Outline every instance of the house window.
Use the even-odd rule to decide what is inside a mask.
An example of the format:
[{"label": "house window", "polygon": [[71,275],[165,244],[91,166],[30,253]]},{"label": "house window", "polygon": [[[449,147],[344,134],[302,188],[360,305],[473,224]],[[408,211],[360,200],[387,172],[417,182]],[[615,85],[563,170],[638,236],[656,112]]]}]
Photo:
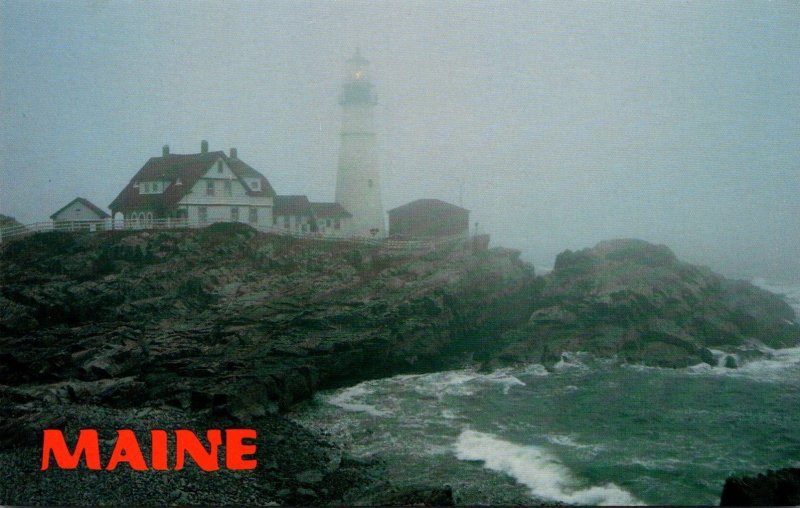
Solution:
[{"label": "house window", "polygon": [[214,181],[212,180],[208,180],[206,186],[206,195],[209,196],[214,196],[215,192],[214,185]]},{"label": "house window", "polygon": [[334,229],[339,230],[341,225],[339,219],[335,219],[334,224]]},{"label": "house window", "polygon": [[252,206],[249,210],[249,214],[248,221],[251,223],[257,223],[258,221],[258,209],[256,208],[252,208]]},{"label": "house window", "polygon": [[198,210],[198,215],[200,223],[204,224],[206,223],[208,218],[207,215],[207,208],[205,207],[199,207]]},{"label": "house window", "polygon": [[251,189],[255,191],[259,191],[260,189],[260,181],[258,180],[254,180],[250,182]]},{"label": "house window", "polygon": [[273,225],[277,225],[278,221],[278,217],[277,216],[273,216]]},{"label": "house window", "polygon": [[239,218],[239,208],[237,207],[232,207],[230,210],[231,217],[231,221],[238,222]]},{"label": "house window", "polygon": [[290,218],[289,216],[285,216],[284,219],[284,228],[287,229],[290,227]]},{"label": "house window", "polygon": [[219,173],[223,173],[223,163],[221,160],[217,162],[217,172]]},{"label": "house window", "polygon": [[224,187],[225,193],[228,197],[232,195],[232,183],[229,179],[224,182]]}]

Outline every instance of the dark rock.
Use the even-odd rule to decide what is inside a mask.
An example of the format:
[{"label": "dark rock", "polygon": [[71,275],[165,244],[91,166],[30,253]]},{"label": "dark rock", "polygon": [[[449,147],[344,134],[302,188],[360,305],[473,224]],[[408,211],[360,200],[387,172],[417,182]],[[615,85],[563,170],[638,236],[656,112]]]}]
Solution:
[{"label": "dark rock", "polygon": [[452,489],[449,485],[440,487],[424,486],[391,486],[372,497],[357,504],[365,503],[378,506],[387,506],[398,505],[409,506],[413,505],[434,506],[455,506]]},{"label": "dark rock", "polygon": [[343,468],[360,467],[367,467],[372,466],[378,463],[377,459],[373,457],[363,458],[356,457],[349,453],[342,453],[339,466]]},{"label": "dark rock", "polygon": [[759,474],[755,477],[729,477],[726,481],[721,496],[720,506],[795,506],[800,505],[800,468],[788,468],[775,471],[770,470],[765,474]]},{"label": "dark rock", "polygon": [[301,473],[296,476],[297,481],[303,484],[314,484],[318,483],[322,481],[324,477],[323,473],[317,470],[309,470]]},{"label": "dark rock", "polygon": [[712,366],[716,366],[716,360],[713,354],[709,349],[705,348],[701,348],[700,353],[700,359],[705,363]]},{"label": "dark rock", "polygon": [[91,399],[95,403],[107,405],[113,407],[129,407],[136,406],[146,401],[149,394],[146,384],[133,377],[107,380],[98,383],[96,391]]},{"label": "dark rock", "polygon": [[800,342],[800,327],[794,321],[794,313],[789,305],[778,297],[741,281],[730,281],[704,268],[680,262],[668,248],[637,240],[612,240],[577,252],[565,251],[558,256],[553,272],[545,276],[528,323],[511,330],[494,342],[496,348],[490,355],[501,363],[540,359],[545,365],[562,351],[585,351],[601,356],[617,356],[629,362],[665,367],[679,368],[702,362],[717,365],[709,347],[740,347],[756,339],[772,347],[786,347]]},{"label": "dark rock", "polygon": [[738,367],[737,362],[735,356],[731,355],[727,355],[724,362],[724,366],[725,368],[734,369]]},{"label": "dark rock", "polygon": [[613,261],[654,267],[671,265],[677,263],[677,258],[667,246],[663,245],[654,245],[642,240],[634,239],[618,239],[602,241],[594,247],[593,251],[603,256],[609,261]]},{"label": "dark rock", "polygon": [[301,497],[302,498],[316,498],[318,497],[317,493],[313,490],[308,488],[301,487],[296,490],[297,495]]}]

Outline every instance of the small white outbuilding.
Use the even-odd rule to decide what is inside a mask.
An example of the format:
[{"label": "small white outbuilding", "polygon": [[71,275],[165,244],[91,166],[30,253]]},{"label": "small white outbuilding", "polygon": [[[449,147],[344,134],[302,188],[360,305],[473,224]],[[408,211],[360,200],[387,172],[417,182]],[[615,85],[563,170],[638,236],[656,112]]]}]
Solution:
[{"label": "small white outbuilding", "polygon": [[83,197],[78,197],[73,200],[50,216],[54,224],[54,229],[59,230],[87,230],[92,231],[104,229],[106,221],[110,216],[104,211]]}]

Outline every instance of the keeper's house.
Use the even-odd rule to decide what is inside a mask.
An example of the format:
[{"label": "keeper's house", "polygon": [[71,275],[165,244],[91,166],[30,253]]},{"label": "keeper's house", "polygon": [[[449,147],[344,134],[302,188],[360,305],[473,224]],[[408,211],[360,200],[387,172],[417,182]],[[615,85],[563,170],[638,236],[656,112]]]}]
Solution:
[{"label": "keeper's house", "polygon": [[106,212],[101,209],[85,198],[77,197],[50,216],[55,230],[88,230],[92,231],[105,229],[106,219],[110,217]]},{"label": "keeper's house", "polygon": [[228,156],[223,151],[208,152],[208,141],[202,141],[200,154],[171,154],[167,145],[163,147],[162,156],[149,159],[109,206],[114,217],[121,213],[127,224],[149,226],[154,220],[179,221],[202,224],[230,221],[248,223],[256,226],[271,227],[273,223],[273,206],[276,193],[266,178],[260,173],[238,158],[236,149],[232,148]]},{"label": "keeper's house", "polygon": [[389,211],[389,238],[404,239],[422,239],[467,238],[469,233],[469,210],[435,199],[420,199],[395,208]]}]

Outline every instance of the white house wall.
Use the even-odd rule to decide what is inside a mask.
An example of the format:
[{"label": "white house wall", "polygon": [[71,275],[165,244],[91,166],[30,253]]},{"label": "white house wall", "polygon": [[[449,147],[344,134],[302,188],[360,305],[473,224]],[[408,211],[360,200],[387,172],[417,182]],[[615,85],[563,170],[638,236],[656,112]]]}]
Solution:
[{"label": "white house wall", "polygon": [[[310,227],[311,221],[310,217],[306,216],[289,215],[289,216],[282,215],[280,216],[276,216],[277,222],[274,223],[273,228],[280,230],[295,232],[310,232]],[[288,228],[285,221],[288,217]]]},{"label": "white house wall", "polygon": [[[268,197],[249,196],[244,186],[223,161],[223,170],[220,174],[217,170],[217,163],[215,162],[202,178],[197,181],[190,191],[181,199],[180,204],[206,204],[210,205],[223,204],[246,206],[251,204],[256,205],[272,205],[272,199]],[[214,195],[207,195],[207,186],[209,181],[214,183]],[[225,182],[230,182],[231,186],[230,193],[225,190]]]},{"label": "white house wall", "polygon": [[[222,172],[218,171],[216,161],[206,173],[179,202],[179,208],[187,209],[187,216],[190,221],[200,221],[200,215],[199,209],[204,206],[207,211],[207,223],[231,221],[231,208],[235,207],[239,208],[239,217],[238,222],[249,223],[249,210],[252,206],[258,209],[258,221],[256,225],[267,228],[272,226],[272,214],[273,198],[266,196],[249,196],[244,186],[223,160]],[[214,195],[207,195],[208,182],[213,182]],[[225,188],[225,182],[230,182],[230,193]]]},{"label": "white house wall", "polygon": [[[351,227],[349,218],[339,218],[340,227],[336,230],[335,226],[335,219],[317,219],[318,232],[324,236],[331,237],[342,237],[349,236],[349,232]],[[327,226],[327,220],[331,220],[331,227]]]},{"label": "white house wall", "polygon": [[[188,220],[191,222],[197,222],[201,221],[200,208],[206,207],[206,221],[209,225],[215,222],[229,222],[233,221],[231,214],[231,206],[221,206],[207,205],[197,206],[191,205],[186,207]],[[238,206],[239,210],[239,216],[237,222],[267,228],[272,228],[272,216],[270,207],[256,207],[258,210],[258,223],[250,223],[249,218],[250,206]]]}]

